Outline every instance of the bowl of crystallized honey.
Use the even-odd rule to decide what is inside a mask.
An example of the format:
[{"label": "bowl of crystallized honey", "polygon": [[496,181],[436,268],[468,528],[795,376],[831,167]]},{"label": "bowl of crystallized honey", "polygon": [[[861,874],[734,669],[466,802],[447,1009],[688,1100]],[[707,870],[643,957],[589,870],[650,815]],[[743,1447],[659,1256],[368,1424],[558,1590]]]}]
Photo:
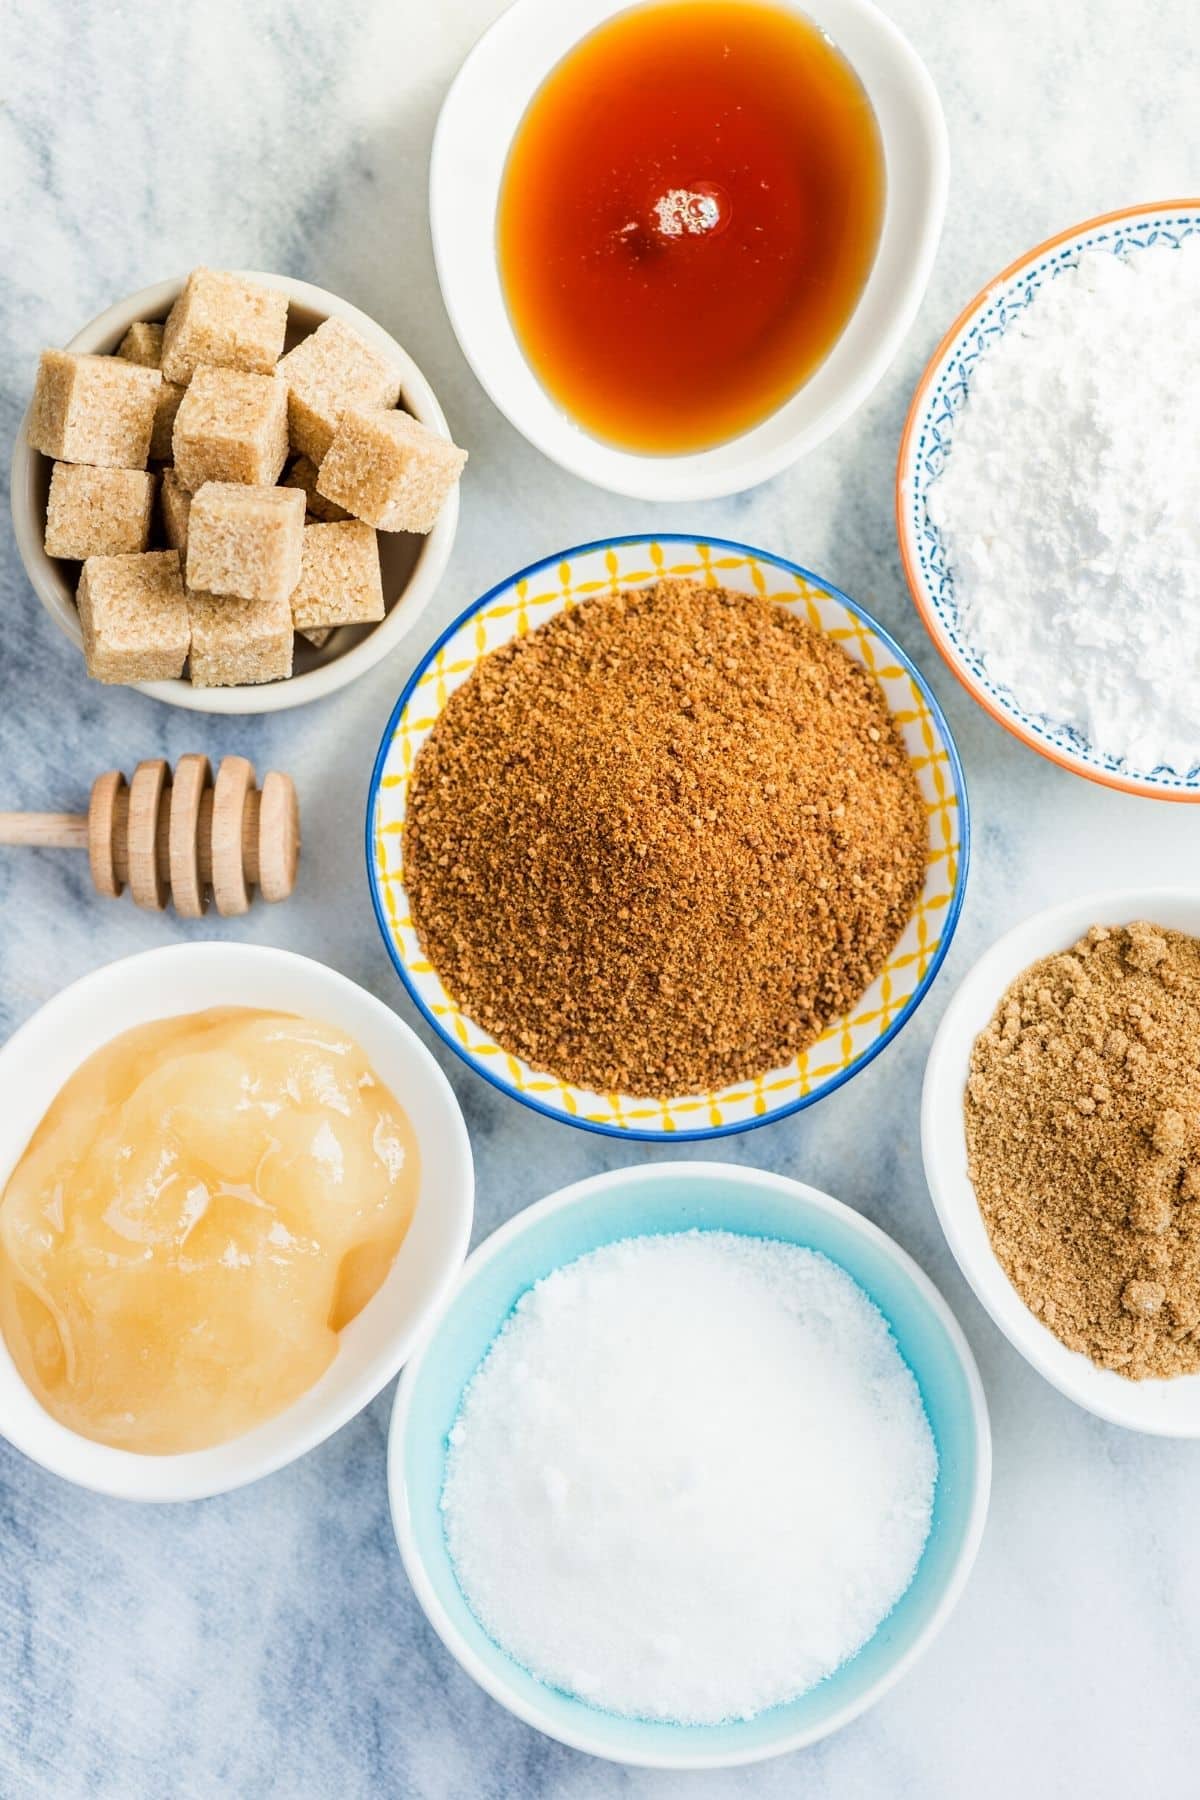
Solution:
[{"label": "bowl of crystallized honey", "polygon": [[431,223],[442,294],[463,350],[495,403],[533,444],[570,471],[612,491],[657,500],[706,498],[746,489],[784,469],[822,440],[864,400],[900,345],[925,288],[944,214],[948,159],[944,121],[930,78],[904,38],[867,0],[653,0],[625,9],[608,0],[516,0],[466,60],[442,107],[431,164]]},{"label": "bowl of crystallized honey", "polygon": [[[262,946],[208,942],[157,949],[96,969],[46,1003],[0,1051],[0,1421],[7,1440],[57,1475],[119,1498],[161,1501],[201,1498],[232,1489],[281,1468],[320,1443],[360,1411],[396,1373],[455,1280],[467,1251],[473,1211],[473,1170],[466,1128],[451,1089],[430,1053],[391,1010],[348,979],[308,958]],[[307,1032],[332,1053],[282,1072],[294,1105],[286,1119],[257,1079],[262,1067],[190,1040],[170,1072],[168,1044],[159,1064],[132,1085],[108,1062],[101,1124],[83,1161],[67,1171],[40,1219],[29,1212],[30,1170],[47,1187],[47,1159],[73,1147],[60,1110],[103,1057],[121,1054],[149,1029],[205,1029],[219,1014],[286,1026],[276,1065]],[[377,1089],[404,1116],[379,1155],[402,1155],[411,1210],[381,1264],[358,1224],[376,1224],[350,1135],[338,1129],[348,1097],[323,1090],[337,1057],[349,1057],[350,1087]],[[346,1179],[347,1242],[328,1301],[312,1268],[328,1245],[315,1204],[317,1176]],[[287,1203],[264,1211],[265,1180],[237,1169],[241,1133],[277,1140],[265,1154],[284,1158],[273,1188]],[[132,1176],[89,1189],[89,1171],[104,1169],[95,1152],[127,1141]],[[225,1382],[244,1411],[232,1434],[213,1442],[213,1398]],[[67,1363],[66,1380],[54,1386],[47,1337],[57,1326]],[[169,1155],[188,1184],[182,1199],[167,1192]],[[321,1310],[316,1358],[309,1325],[314,1305]],[[163,1128],[158,1163],[146,1121]],[[190,1301],[188,1283],[203,1282],[203,1304]],[[157,1406],[156,1435],[144,1431]]]}]

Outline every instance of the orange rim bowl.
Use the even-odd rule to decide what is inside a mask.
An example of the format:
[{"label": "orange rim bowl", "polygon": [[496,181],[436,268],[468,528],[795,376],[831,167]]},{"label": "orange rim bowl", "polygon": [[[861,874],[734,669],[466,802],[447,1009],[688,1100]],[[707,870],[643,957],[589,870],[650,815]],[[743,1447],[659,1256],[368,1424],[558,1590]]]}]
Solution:
[{"label": "orange rim bowl", "polygon": [[1194,768],[1184,776],[1169,770],[1131,772],[1094,748],[1073,728],[1023,712],[1009,691],[989,678],[978,657],[957,634],[952,578],[946,566],[939,535],[927,517],[926,495],[951,449],[954,416],[967,399],[971,371],[975,362],[1057,273],[1076,264],[1086,250],[1128,252],[1160,243],[1174,246],[1200,231],[1200,198],[1150,202],[1105,213],[1061,232],[1034,247],[1002,270],[963,309],[934,350],[915,389],[901,436],[895,480],[896,525],[901,559],[912,600],[936,648],[962,685],[995,721],[1032,749],[1062,767],[1102,785],[1136,795],[1193,803],[1200,801],[1200,746]]}]

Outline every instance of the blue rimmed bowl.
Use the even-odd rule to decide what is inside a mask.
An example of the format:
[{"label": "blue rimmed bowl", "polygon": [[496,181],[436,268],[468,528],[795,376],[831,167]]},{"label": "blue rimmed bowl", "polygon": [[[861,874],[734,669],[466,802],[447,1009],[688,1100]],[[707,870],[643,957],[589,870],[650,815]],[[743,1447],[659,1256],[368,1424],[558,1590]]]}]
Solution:
[{"label": "blue rimmed bowl", "polygon": [[[932,692],[899,646],[853,601],[817,576],[782,557],[727,540],[666,534],[610,539],[561,552],[521,571],[484,594],[451,624],[414,671],[388,722],[375,765],[368,798],[366,857],[375,915],[393,963],[420,1012],[447,1044],[491,1084],[543,1114],[598,1133],[651,1141],[716,1138],[795,1113],[843,1084],[883,1049],[912,1014],[934,979],[954,932],[966,884],[969,834],[965,784],[955,745]],[[798,614],[825,632],[874,674],[907,747],[929,814],[927,877],[914,914],[883,969],[849,1016],[831,1025],[808,1049],[777,1070],[718,1091],[653,1101],[585,1090],[537,1070],[505,1049],[460,1010],[421,950],[404,886],[403,835],[408,786],[414,763],[449,697],[487,654],[589,596],[652,583],[666,576],[686,577],[761,596]]]},{"label": "blue rimmed bowl", "polygon": [[1200,199],[1151,203],[1106,214],[1056,235],[1010,265],[965,308],[936,349],[914,393],[902,437],[896,474],[896,514],[900,551],[913,601],[935,645],[957,678],[992,717],[1024,743],[1057,764],[1094,781],[1130,793],[1180,801],[1200,801],[1200,758],[1185,775],[1166,767],[1141,771],[1096,749],[1076,728],[1049,716],[1025,712],[1008,687],[994,680],[962,629],[954,581],[942,534],[929,515],[929,495],[953,452],[956,419],[969,398],[974,371],[991,346],[1022,317],[1044,286],[1091,251],[1131,256],[1150,246],[1174,248],[1200,231]]},{"label": "blue rimmed bowl", "polygon": [[[493,1234],[469,1257],[458,1286],[399,1384],[389,1440],[389,1490],[398,1545],[415,1594],[436,1632],[466,1672],[506,1708],[551,1737],[590,1753],[628,1764],[696,1769],[748,1763],[802,1747],[834,1731],[871,1705],[911,1667],[944,1624],[966,1584],[983,1532],[990,1485],[991,1449],[986,1403],[974,1360],[953,1315],[927,1277],[899,1246],[860,1214],[803,1183],[767,1172],[712,1163],[667,1163],[609,1172],[580,1182],[524,1210]],[[666,1724],[614,1716],[539,1681],[491,1639],[467,1606],[447,1550],[440,1509],[447,1441],[465,1386],[523,1292],[564,1263],[620,1238],[698,1228],[776,1238],[820,1251],[849,1273],[883,1313],[920,1390],[937,1448],[939,1465],[931,1529],[912,1583],[866,1645],[829,1677],[793,1701],[745,1720],[703,1726]]]}]

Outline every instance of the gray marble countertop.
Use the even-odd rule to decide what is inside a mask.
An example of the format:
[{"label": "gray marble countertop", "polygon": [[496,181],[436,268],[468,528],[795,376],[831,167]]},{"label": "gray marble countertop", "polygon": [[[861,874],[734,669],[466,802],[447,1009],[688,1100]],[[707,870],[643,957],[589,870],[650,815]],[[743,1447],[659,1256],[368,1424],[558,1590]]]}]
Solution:
[{"label": "gray marble countertop", "polygon": [[[1200,1445],[1139,1438],[1093,1420],[1047,1386],[1002,1339],[967,1291],[943,1243],[921,1174],[918,1090],[930,1036],[961,973],[1007,923],[1060,897],[1137,878],[1200,883],[1200,814],[1099,789],[1038,760],[986,719],[941,666],[907,600],[891,515],[893,461],[904,409],[922,364],[952,315],[991,274],[1045,235],[1110,207],[1186,192],[1200,162],[1195,0],[891,0],[890,10],[930,65],[948,114],[954,173],[945,234],[927,300],[901,354],[864,410],[812,458],[751,495],[701,506],[648,507],[593,490],[544,462],[495,412],[466,368],[438,300],[425,215],[426,163],[436,111],[453,71],[501,0],[217,0],[0,0],[6,66],[0,244],[2,440],[11,443],[41,345],[61,342],[115,297],[198,263],[282,270],[338,291],[384,323],[419,360],[470,455],[458,549],[433,611],[390,662],[329,702],[268,720],[207,719],[85,683],[77,654],[41,612],[23,576],[6,518],[0,528],[0,807],[82,804],[93,772],[153,754],[238,751],[296,774],[307,824],[302,889],[286,907],[200,928],[90,899],[85,869],[66,855],[0,852],[0,1031],[7,1032],[74,976],[117,956],[201,932],[275,942],[328,961],[413,1017],[377,936],[362,871],[361,818],[375,745],[409,665],[438,628],[483,587],[535,557],[610,532],[700,528],[777,549],[821,571],[876,613],[929,674],[959,738],[974,812],[975,850],[965,912],[947,964],[915,1020],[880,1060],[813,1111],[720,1146],[720,1156],[798,1174],[856,1206],[896,1236],[942,1287],[974,1344],[993,1413],[995,1475],[991,1516],[977,1569],[954,1617],[919,1666],[872,1712],[811,1751],[737,1773],[687,1777],[621,1770],[554,1745],[507,1715],[462,1675],[425,1624],[394,1551],[383,1472],[390,1391],[312,1456],[240,1494],[188,1507],[139,1509],[77,1492],[0,1444],[0,1791],[8,1800],[212,1796],[598,1797],[603,1796],[1002,1796],[1195,1794],[1200,1764],[1200,1539],[1195,1522]],[[534,1117],[443,1057],[466,1114],[478,1160],[478,1236],[559,1184],[600,1169],[675,1153],[610,1143]]]}]

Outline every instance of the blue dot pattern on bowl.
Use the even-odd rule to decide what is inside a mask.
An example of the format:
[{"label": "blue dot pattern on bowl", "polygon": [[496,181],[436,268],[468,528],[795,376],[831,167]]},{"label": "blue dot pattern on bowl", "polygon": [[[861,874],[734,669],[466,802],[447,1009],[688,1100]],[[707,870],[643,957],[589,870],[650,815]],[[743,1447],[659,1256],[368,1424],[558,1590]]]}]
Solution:
[{"label": "blue dot pattern on bowl", "polygon": [[1200,792],[1200,759],[1184,775],[1163,766],[1150,771],[1130,769],[1125,762],[1095,748],[1077,729],[1063,722],[1023,710],[1009,688],[991,679],[980,656],[962,636],[953,579],[941,534],[928,515],[928,494],[952,451],[955,418],[967,401],[973,372],[978,361],[1031,304],[1045,284],[1078,264],[1085,251],[1100,251],[1124,255],[1155,245],[1175,248],[1200,230],[1200,212],[1148,212],[1112,222],[1061,243],[990,292],[985,305],[973,313],[941,358],[913,436],[907,468],[903,471],[907,534],[923,590],[941,628],[946,647],[1001,710],[1037,740],[1070,758],[1079,767],[1131,779],[1148,789]]}]

